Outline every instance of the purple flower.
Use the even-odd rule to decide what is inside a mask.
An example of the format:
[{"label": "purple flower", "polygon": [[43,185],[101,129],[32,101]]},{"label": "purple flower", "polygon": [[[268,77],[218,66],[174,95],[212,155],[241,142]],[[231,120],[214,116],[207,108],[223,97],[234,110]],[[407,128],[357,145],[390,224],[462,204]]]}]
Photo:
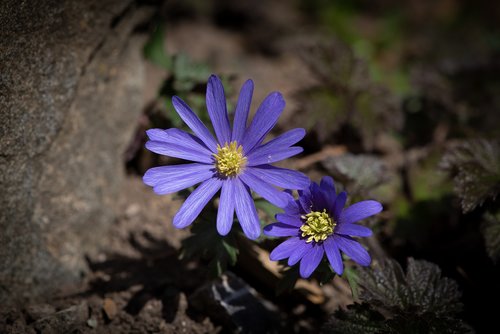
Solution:
[{"label": "purple flower", "polygon": [[305,136],[305,129],[293,129],[262,145],[263,140],[276,123],[286,103],[280,93],[274,92],[267,96],[258,109],[251,123],[247,128],[247,122],[253,91],[253,82],[249,79],[242,87],[236,107],[233,128],[231,129],[227,111],[223,86],[218,76],[212,75],[208,82],[206,96],[206,105],[215,133],[216,139],[186,103],[175,95],[172,100],[174,107],[179,115],[192,131],[194,135],[175,128],[165,130],[159,129],[151,129],[146,132],[150,140],[145,145],[151,152],[192,161],[195,163],[150,168],[142,178],[146,184],[154,187],[154,191],[160,195],[176,192],[202,182],[185,201],[173,219],[174,227],[183,228],[192,223],[212,197],[221,189],[217,220],[217,229],[220,235],[227,235],[231,229],[235,210],[246,237],[252,239],[259,237],[261,231],[258,217],[250,191],[251,189],[274,205],[281,207],[286,206],[288,199],[287,194],[278,190],[274,186],[290,189],[301,189],[309,187],[309,179],[302,173],[269,165],[302,152],[302,147],[293,146]]},{"label": "purple flower", "polygon": [[368,228],[354,223],[383,211],[380,202],[369,200],[356,203],[344,209],[347,196],[345,191],[337,195],[332,177],[323,177],[319,186],[311,181],[309,188],[303,191],[299,191],[299,198],[295,201],[290,195],[288,205],[284,208],[285,213],[276,215],[277,222],[264,227],[264,234],[277,237],[291,237],[276,247],[270,254],[270,259],[276,261],[288,258],[288,265],[292,266],[300,261],[300,275],[304,278],[309,277],[320,263],[325,253],[334,271],[340,276],[343,272],[343,264],[340,250],[356,262],[363,266],[368,266],[371,261],[370,255],[353,237],[369,237],[373,232]]}]

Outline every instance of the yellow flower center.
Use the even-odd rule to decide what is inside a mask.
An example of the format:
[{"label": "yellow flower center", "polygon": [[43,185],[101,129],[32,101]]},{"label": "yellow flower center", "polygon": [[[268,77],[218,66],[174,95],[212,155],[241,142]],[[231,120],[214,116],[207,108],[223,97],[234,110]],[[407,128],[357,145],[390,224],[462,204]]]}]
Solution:
[{"label": "yellow flower center", "polygon": [[235,141],[230,143],[226,143],[222,148],[220,145],[217,145],[217,153],[213,153],[215,160],[215,167],[218,173],[226,177],[233,177],[241,173],[247,162],[247,158],[243,154],[243,147]]},{"label": "yellow flower center", "polygon": [[326,208],[322,211],[324,212],[316,211],[311,212],[304,216],[300,217],[305,220],[304,224],[299,228],[302,232],[302,237],[307,238],[306,242],[309,243],[313,241],[318,242],[326,240],[328,236],[332,234],[336,225],[333,219],[326,212]]}]

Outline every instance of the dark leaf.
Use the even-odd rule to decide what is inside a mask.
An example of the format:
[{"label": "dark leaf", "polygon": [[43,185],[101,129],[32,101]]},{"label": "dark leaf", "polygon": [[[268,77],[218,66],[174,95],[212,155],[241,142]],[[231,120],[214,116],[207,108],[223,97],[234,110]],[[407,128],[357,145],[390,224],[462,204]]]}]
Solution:
[{"label": "dark leaf", "polygon": [[443,316],[453,315],[459,312],[463,306],[459,300],[461,295],[456,282],[448,278],[442,278],[440,268],[436,265],[425,261],[409,258],[407,267],[406,276],[400,265],[394,260],[386,260],[381,267],[374,270],[365,267],[359,270],[360,279],[359,284],[362,289],[360,296],[361,300],[395,313],[407,312],[417,314],[423,314],[427,312]]},{"label": "dark leaf", "polygon": [[416,315],[412,313],[405,313],[399,314],[391,318],[386,318],[368,303],[357,304],[349,305],[346,310],[340,309],[336,312],[324,326],[322,332],[336,334],[361,334],[365,333],[378,334],[398,334],[402,333],[407,334],[426,334],[430,333],[437,334],[451,334],[470,333],[474,332],[460,319],[449,317],[441,317],[431,313]]},{"label": "dark leaf", "polygon": [[209,261],[209,270],[213,276],[220,276],[226,269],[229,265],[233,265],[237,262],[238,250],[236,240],[234,233],[238,233],[233,230],[225,237],[219,235],[215,227],[214,219],[199,219],[191,228],[192,235],[182,241],[181,257],[193,259],[204,259]]},{"label": "dark leaf", "polygon": [[500,212],[495,213],[497,214],[487,213],[484,216],[484,220],[482,226],[482,233],[485,240],[486,250],[491,259],[497,263],[500,259]]},{"label": "dark leaf", "polygon": [[459,334],[472,333],[472,331],[462,320],[451,317],[439,316],[433,313],[427,313],[417,316],[412,313],[398,315],[391,319],[388,319],[385,324],[385,329],[384,333],[395,333],[393,334],[403,333],[428,334],[426,333],[439,334]]},{"label": "dark leaf", "polygon": [[486,199],[495,199],[500,191],[500,140],[475,139],[463,142],[452,148],[444,155],[441,164],[443,168],[451,172],[454,177],[454,190],[461,200],[462,209],[464,213],[470,212],[479,205],[483,204]]},{"label": "dark leaf", "polygon": [[[277,287],[276,294],[279,295],[290,291],[294,288],[297,281],[300,277],[299,271],[299,267],[300,266],[296,265],[292,267],[284,266],[282,267],[286,268],[283,272],[283,276],[279,283]],[[284,264],[287,261],[283,261]]]},{"label": "dark leaf", "polygon": [[426,261],[418,261],[409,257],[406,274],[398,263],[393,260],[387,260],[377,269],[363,268],[359,269],[359,284],[362,289],[360,296],[361,304],[355,304],[348,306],[346,310],[341,309],[337,310],[323,328],[323,332],[328,333],[348,334],[363,333],[382,333],[386,334],[411,333],[419,334],[436,333],[471,333],[472,331],[464,322],[453,317],[460,311],[462,305],[458,300],[460,296],[455,282],[447,278],[442,278],[439,267]]},{"label": "dark leaf", "polygon": [[371,308],[369,304],[364,303],[362,304],[357,304],[349,305],[346,310],[342,309],[337,310],[327,323],[323,326],[322,333],[341,334],[360,334],[364,333],[369,334],[373,334],[384,333],[384,324],[385,318],[377,311]]}]

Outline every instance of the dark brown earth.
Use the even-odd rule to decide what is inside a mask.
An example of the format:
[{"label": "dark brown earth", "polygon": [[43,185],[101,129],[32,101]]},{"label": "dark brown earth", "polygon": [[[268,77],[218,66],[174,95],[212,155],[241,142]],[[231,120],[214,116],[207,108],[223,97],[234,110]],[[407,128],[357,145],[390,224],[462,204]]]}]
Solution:
[{"label": "dark brown earth", "polygon": [[[22,305],[18,308],[2,309],[0,315],[0,333],[206,333],[231,332],[235,330],[231,320],[216,316],[210,308],[221,306],[205,295],[207,286],[217,281],[209,278],[203,263],[179,260],[180,241],[188,235],[188,231],[175,229],[169,221],[180,204],[180,200],[166,196],[157,196],[136,177],[129,177],[120,192],[119,208],[122,213],[113,223],[106,250],[96,256],[87,259],[90,271],[83,284],[76,291],[51,297],[47,302]],[[254,311],[256,317],[263,317],[267,314],[274,319],[275,330],[305,331],[318,325],[314,315],[307,311],[308,306],[323,315],[326,310],[332,311],[340,305],[351,303],[350,291],[345,282],[339,280],[321,287],[304,281],[298,283],[299,291],[276,299],[271,295],[263,295],[229,272],[229,281],[238,283],[240,291],[252,291],[244,303]],[[257,281],[271,276],[277,271],[267,258],[261,258],[269,264],[268,274],[251,275],[238,268],[234,268],[243,279],[248,279],[259,286],[272,286],[276,281]],[[270,304],[294,302],[292,314],[283,314],[276,305],[260,310],[260,302],[265,301]],[[303,319],[295,323],[289,321],[294,318]],[[253,257],[250,252],[246,257]]]}]

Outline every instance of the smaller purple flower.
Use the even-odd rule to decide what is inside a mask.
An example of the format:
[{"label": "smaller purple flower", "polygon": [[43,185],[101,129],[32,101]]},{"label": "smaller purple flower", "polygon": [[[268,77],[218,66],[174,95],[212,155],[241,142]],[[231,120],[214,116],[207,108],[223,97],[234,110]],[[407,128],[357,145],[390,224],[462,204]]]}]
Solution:
[{"label": "smaller purple flower", "polygon": [[288,258],[288,265],[292,266],[300,261],[300,276],[307,279],[318,266],[325,253],[333,269],[338,275],[342,275],[344,268],[340,251],[344,253],[354,261],[363,266],[369,266],[371,258],[367,251],[352,237],[368,237],[373,233],[369,228],[354,223],[383,211],[382,205],[378,202],[371,200],[361,201],[344,209],[347,197],[346,192],[342,192],[337,195],[332,177],[323,177],[319,185],[311,181],[308,189],[299,192],[298,201],[289,196],[288,204],[284,209],[284,213],[275,215],[278,222],[269,225],[264,228],[264,234],[276,237],[291,237],[276,247],[270,254],[270,259],[276,261]]}]

